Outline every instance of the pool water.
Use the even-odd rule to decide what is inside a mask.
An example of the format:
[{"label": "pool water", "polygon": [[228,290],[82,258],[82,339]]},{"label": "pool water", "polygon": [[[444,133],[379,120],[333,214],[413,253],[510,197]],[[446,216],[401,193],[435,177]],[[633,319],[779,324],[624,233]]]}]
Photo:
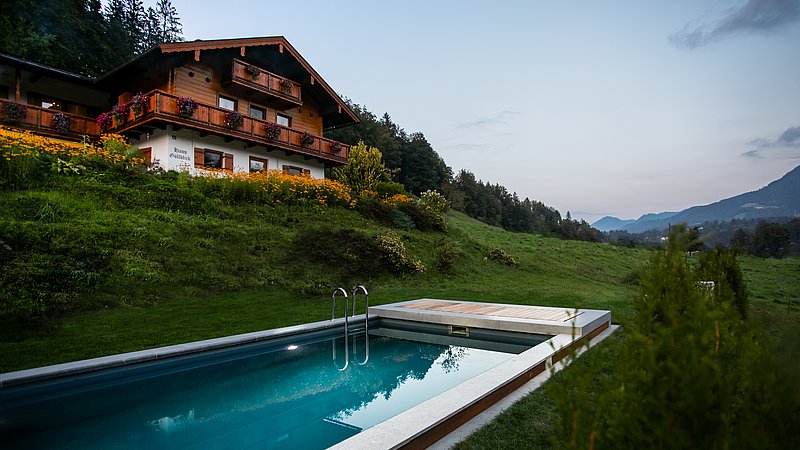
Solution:
[{"label": "pool water", "polygon": [[153,363],[134,369],[113,369],[106,375],[85,375],[31,387],[6,389],[0,395],[0,440],[4,449],[59,448],[150,448],[237,448],[326,448],[429,399],[513,357],[510,353],[376,336],[370,336],[368,361],[364,366],[355,363],[364,359],[364,333],[351,341],[356,352],[346,370],[339,371],[332,358],[332,347],[337,346],[338,368],[344,363],[343,338],[330,338],[273,349],[260,344],[249,346],[246,352],[217,351],[207,356],[194,356],[167,363]]}]

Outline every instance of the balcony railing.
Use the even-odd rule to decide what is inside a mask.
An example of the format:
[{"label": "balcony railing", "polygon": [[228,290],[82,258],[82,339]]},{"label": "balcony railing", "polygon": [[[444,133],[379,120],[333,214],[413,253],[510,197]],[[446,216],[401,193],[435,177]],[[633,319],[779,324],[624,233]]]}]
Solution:
[{"label": "balcony railing", "polygon": [[301,85],[287,78],[277,75],[253,65],[234,59],[232,64],[232,73],[231,82],[251,88],[298,106],[302,105],[301,91]]},{"label": "balcony railing", "polygon": [[308,139],[307,133],[281,126],[279,135],[272,140],[268,134],[267,129],[269,122],[244,115],[242,127],[233,128],[226,125],[226,116],[230,111],[225,109],[197,102],[197,108],[191,116],[181,115],[178,110],[178,96],[161,91],[156,90],[149,93],[148,105],[136,116],[131,110],[126,120],[121,123],[115,120],[113,126],[107,131],[122,132],[153,122],[161,121],[191,128],[211,134],[220,135],[228,139],[238,139],[248,142],[281,149],[287,151],[317,157],[346,164],[350,146],[319,136],[313,135]]},{"label": "balcony railing", "polygon": [[82,140],[84,135],[95,136],[99,135],[95,119],[87,117],[65,113],[71,120],[69,131],[63,132],[53,125],[53,116],[61,111],[29,105],[19,104],[26,109],[25,114],[18,121],[11,123],[2,111],[6,110],[5,109],[4,103],[16,103],[4,99],[0,99],[0,125],[4,125],[17,128],[33,131],[39,134],[70,140]]}]

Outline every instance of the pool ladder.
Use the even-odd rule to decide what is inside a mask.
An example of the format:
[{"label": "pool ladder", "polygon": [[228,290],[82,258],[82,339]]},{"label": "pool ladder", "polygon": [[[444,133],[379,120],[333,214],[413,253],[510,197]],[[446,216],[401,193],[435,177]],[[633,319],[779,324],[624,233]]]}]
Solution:
[{"label": "pool ladder", "polygon": [[347,369],[349,365],[350,354],[349,347],[349,317],[355,316],[356,310],[356,299],[360,290],[363,294],[365,299],[365,326],[364,330],[365,336],[365,356],[363,361],[359,361],[356,353],[357,337],[353,335],[353,359],[359,365],[364,365],[368,362],[369,356],[369,343],[368,326],[369,320],[368,311],[369,307],[368,292],[366,288],[362,285],[358,285],[353,290],[352,294],[353,304],[351,313],[348,297],[348,294],[346,290],[340,287],[333,291],[332,298],[332,313],[331,320],[336,320],[336,298],[338,293],[344,296],[344,307],[343,311],[344,325],[344,365],[340,367],[337,361],[336,348],[336,340],[332,340],[332,357],[333,363],[339,371],[343,371]]}]

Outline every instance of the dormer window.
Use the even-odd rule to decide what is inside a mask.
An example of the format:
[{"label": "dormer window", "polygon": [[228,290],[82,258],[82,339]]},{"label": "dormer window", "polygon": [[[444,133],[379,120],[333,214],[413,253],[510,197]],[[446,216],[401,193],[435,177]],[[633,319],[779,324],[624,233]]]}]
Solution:
[{"label": "dormer window", "polygon": [[237,108],[236,100],[223,95],[219,95],[218,103],[218,107],[236,112]]}]

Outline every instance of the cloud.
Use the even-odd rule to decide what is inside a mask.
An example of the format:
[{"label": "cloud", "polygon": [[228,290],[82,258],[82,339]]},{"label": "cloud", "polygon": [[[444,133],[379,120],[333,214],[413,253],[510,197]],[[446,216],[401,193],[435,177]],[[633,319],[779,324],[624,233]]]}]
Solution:
[{"label": "cloud", "polygon": [[687,24],[683,30],[669,36],[669,41],[677,47],[690,49],[694,49],[734,34],[744,32],[772,32],[786,25],[800,20],[800,0],[747,0],[745,4],[739,8],[730,10],[725,16],[713,23]]},{"label": "cloud", "polygon": [[786,130],[778,137],[777,142],[778,143],[785,146],[800,147],[800,126],[795,127],[791,127]]},{"label": "cloud", "polygon": [[507,125],[514,119],[522,115],[522,113],[508,110],[504,110],[494,115],[463,123],[456,125],[455,129],[463,129],[484,128],[496,125]]},{"label": "cloud", "polygon": [[741,156],[749,158],[759,159],[763,159],[763,157],[760,153],[760,150],[752,150],[745,152],[740,155]]},{"label": "cloud", "polygon": [[766,150],[775,149],[800,148],[800,126],[797,126],[788,128],[779,135],[777,139],[773,140],[765,138],[757,138],[747,143],[755,148],[741,154],[740,156],[759,159],[764,158],[763,152]]}]

